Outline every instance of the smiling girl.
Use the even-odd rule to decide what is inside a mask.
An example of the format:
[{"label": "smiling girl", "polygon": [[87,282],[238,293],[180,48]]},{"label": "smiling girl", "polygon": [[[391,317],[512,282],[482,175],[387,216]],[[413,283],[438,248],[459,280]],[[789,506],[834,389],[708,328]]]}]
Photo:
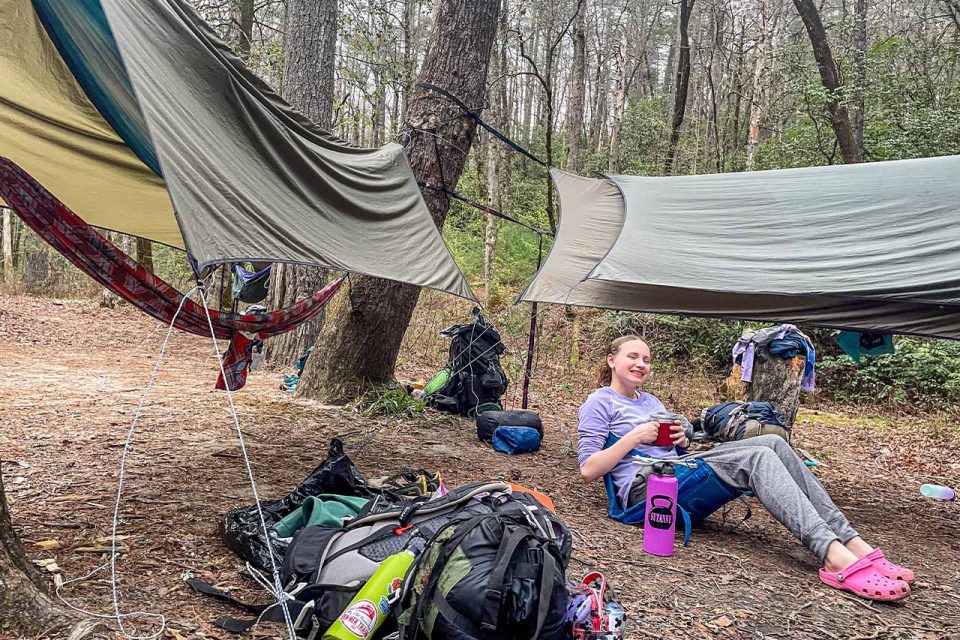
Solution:
[{"label": "smiling girl", "polygon": [[[822,486],[784,439],[774,435],[765,435],[744,440],[719,444],[709,451],[695,453],[684,457],[703,459],[723,483],[736,491],[751,491],[775,518],[785,526],[819,558],[823,566],[819,573],[821,581],[832,587],[874,600],[899,600],[909,595],[914,573],[887,560],[882,551],[867,544],[833,503]],[[651,354],[648,345],[637,336],[627,335],[615,339],[609,346],[598,380],[600,387],[589,396],[579,411],[579,457],[581,476],[590,483],[610,473],[620,506],[626,508],[646,500],[646,468],[635,464],[631,457],[638,454],[652,458],[675,458],[690,442],[680,422],[674,422],[671,431],[672,446],[655,445],[660,424],[653,416],[667,412],[664,405],[654,396],[639,389],[651,373]],[[619,437],[618,441],[605,448],[609,434]]]}]

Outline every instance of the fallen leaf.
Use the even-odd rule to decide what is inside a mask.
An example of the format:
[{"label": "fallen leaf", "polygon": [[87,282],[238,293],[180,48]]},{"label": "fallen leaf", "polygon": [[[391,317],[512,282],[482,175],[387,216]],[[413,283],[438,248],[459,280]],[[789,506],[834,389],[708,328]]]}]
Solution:
[{"label": "fallen leaf", "polygon": [[[81,546],[74,548],[74,551],[78,553],[111,553],[112,551],[111,546],[107,545],[97,545],[95,546]],[[129,550],[124,546],[118,545],[116,549],[116,553],[125,553]]]},{"label": "fallen leaf", "polygon": [[722,585],[727,585],[735,580],[735,576],[728,574],[722,574],[719,578]]},{"label": "fallen leaf", "polygon": [[60,548],[60,541],[53,539],[49,539],[36,542],[33,546],[41,550],[50,550]]},{"label": "fallen leaf", "polygon": [[732,625],[733,621],[728,617],[724,615],[711,621],[711,624],[721,628],[726,628]]},{"label": "fallen leaf", "polygon": [[[95,542],[99,544],[109,544],[113,538],[110,536],[95,538]],[[115,541],[120,542],[129,539],[133,537],[132,535],[119,535],[115,537]]]}]

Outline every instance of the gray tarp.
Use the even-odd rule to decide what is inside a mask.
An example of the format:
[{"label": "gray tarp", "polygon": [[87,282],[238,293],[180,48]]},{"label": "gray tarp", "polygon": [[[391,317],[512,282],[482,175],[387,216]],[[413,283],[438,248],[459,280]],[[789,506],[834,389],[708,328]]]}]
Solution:
[{"label": "gray tarp", "polygon": [[[0,0],[0,32],[11,36],[0,54],[0,152],[22,166],[89,223],[182,246],[202,265],[235,260],[280,261],[320,265],[402,281],[473,298],[426,207],[401,146],[392,143],[380,149],[358,149],[340,141],[294,111],[240,63],[184,0]],[[162,182],[137,163],[137,156],[162,171]]]},{"label": "gray tarp", "polygon": [[960,156],[917,160],[733,174],[674,177],[615,176],[599,181],[551,171],[560,196],[561,222],[556,241],[544,265],[521,296],[522,300],[644,311],[798,323],[960,338]]}]

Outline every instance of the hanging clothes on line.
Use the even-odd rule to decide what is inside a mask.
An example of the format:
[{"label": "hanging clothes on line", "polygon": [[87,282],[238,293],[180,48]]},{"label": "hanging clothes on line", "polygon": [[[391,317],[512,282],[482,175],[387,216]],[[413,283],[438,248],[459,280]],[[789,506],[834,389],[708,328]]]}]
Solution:
[{"label": "hanging clothes on line", "polygon": [[801,390],[811,393],[815,388],[815,370],[816,354],[814,346],[808,337],[791,324],[784,324],[777,327],[745,331],[732,349],[733,363],[741,366],[741,380],[748,383],[752,381],[752,375],[755,356],[759,349],[766,349],[770,354],[785,359],[790,359],[800,356],[805,360]]}]

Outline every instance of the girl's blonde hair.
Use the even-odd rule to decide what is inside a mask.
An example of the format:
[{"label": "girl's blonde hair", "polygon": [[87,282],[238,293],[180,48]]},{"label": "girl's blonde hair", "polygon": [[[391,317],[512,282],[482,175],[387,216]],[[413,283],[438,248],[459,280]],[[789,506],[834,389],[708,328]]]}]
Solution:
[{"label": "girl's blonde hair", "polygon": [[632,334],[627,334],[614,339],[610,342],[605,355],[598,368],[597,374],[597,383],[599,387],[609,386],[612,381],[612,371],[608,363],[608,357],[617,353],[622,345],[633,340],[637,340],[644,341],[638,335]]}]

